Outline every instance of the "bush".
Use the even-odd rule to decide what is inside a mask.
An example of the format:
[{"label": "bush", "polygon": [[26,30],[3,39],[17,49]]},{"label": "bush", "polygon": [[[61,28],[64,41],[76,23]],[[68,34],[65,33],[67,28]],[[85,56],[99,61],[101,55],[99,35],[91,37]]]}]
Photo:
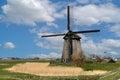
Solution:
[{"label": "bush", "polygon": [[73,64],[78,67],[80,67],[84,65],[85,63],[85,59],[81,58],[83,59],[79,58],[74,60],[73,59]]},{"label": "bush", "polygon": [[103,59],[98,56],[96,58],[97,63],[98,62],[103,62]]},{"label": "bush", "polygon": [[93,64],[95,62],[92,60],[86,60],[86,64]]},{"label": "bush", "polygon": [[78,53],[80,54],[73,54],[72,57],[72,61],[75,66],[80,67],[84,65],[86,61],[86,58],[84,54],[82,53]]}]

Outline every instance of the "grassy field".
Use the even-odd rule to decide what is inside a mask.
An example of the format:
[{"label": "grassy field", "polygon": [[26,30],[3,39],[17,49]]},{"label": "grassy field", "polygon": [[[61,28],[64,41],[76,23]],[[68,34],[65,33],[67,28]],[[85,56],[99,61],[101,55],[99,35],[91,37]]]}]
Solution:
[{"label": "grassy field", "polygon": [[[108,63],[104,62],[100,63],[88,63],[85,65],[81,67],[85,70],[103,70],[112,71],[107,74],[102,76],[96,75],[98,76],[75,76],[69,77],[71,76],[65,77],[58,77],[60,76],[54,77],[48,77],[38,76],[27,74],[19,73],[15,73],[4,70],[6,68],[12,67],[12,66],[20,63],[33,62],[50,62],[48,61],[31,61],[21,60],[11,61],[13,60],[9,61],[4,61],[6,60],[2,61],[4,60],[0,61],[0,80],[116,80],[120,78],[120,62],[114,63]],[[62,66],[66,66],[66,65],[62,65]],[[70,65],[68,65],[68,66],[72,66]]]}]

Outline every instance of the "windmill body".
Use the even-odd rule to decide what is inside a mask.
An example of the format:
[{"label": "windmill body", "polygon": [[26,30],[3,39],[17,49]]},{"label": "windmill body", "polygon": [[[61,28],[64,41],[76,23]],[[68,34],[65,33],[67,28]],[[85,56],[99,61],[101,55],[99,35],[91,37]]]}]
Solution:
[{"label": "windmill body", "polygon": [[67,26],[68,32],[66,33],[57,34],[49,35],[45,35],[41,37],[48,37],[61,36],[65,36],[63,37],[64,41],[63,49],[61,61],[64,63],[67,63],[78,60],[84,61],[85,56],[84,55],[82,50],[80,41],[81,37],[76,34],[83,33],[89,33],[94,32],[98,32],[101,30],[94,30],[80,31],[72,31],[70,28],[70,6],[68,6],[67,9],[67,22],[68,22]]},{"label": "windmill body", "polygon": [[[80,41],[81,37],[77,36],[79,35],[73,34],[71,36],[71,43],[69,41],[69,36],[65,35],[64,38],[64,43],[63,48],[62,57],[61,61],[64,63],[73,62],[71,61],[76,60],[82,58],[86,58],[82,56],[84,56],[84,55],[82,50]],[[71,47],[72,46],[72,49],[70,49]],[[70,44],[72,43],[72,45]]]}]

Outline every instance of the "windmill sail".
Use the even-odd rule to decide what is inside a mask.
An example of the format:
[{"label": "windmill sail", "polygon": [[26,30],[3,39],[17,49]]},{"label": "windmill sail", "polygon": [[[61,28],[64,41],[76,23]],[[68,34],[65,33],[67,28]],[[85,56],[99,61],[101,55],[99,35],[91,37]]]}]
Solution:
[{"label": "windmill sail", "polygon": [[51,37],[58,36],[62,36],[66,34],[64,33],[60,33],[62,34],[58,34],[48,35],[44,35],[40,37]]},{"label": "windmill sail", "polygon": [[96,32],[100,32],[100,30],[88,30],[84,31],[77,31],[71,32],[75,34],[80,33],[91,33]]},{"label": "windmill sail", "polygon": [[70,26],[70,6],[68,6],[67,9],[67,19],[68,23],[67,21],[68,25],[67,24],[68,27],[68,31],[70,32],[71,31]]}]

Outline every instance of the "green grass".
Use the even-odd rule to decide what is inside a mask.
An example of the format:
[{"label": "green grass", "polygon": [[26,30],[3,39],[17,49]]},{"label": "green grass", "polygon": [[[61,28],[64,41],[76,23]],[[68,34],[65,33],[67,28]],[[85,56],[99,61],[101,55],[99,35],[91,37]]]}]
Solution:
[{"label": "green grass", "polygon": [[114,63],[109,63],[104,62],[100,63],[96,63],[83,65],[82,68],[85,70],[104,70],[107,71],[105,70],[110,71],[120,67],[120,62]]},{"label": "green grass", "polygon": [[[32,62],[50,62],[49,60],[47,61],[43,60],[45,61],[41,61],[35,60],[37,61],[33,60],[13,60],[15,61],[9,60],[11,61],[2,60],[1,62],[0,60],[0,64],[6,64],[4,65],[0,65],[0,80],[116,80],[120,78],[120,62],[114,63],[105,63],[107,62],[98,63],[94,62],[96,63],[92,62],[94,63],[87,63],[86,65],[82,66],[83,69],[88,70],[105,70],[109,71],[112,70],[112,72],[102,76],[97,75],[95,76],[75,76],[69,77],[71,76],[66,77],[62,76],[64,77],[58,77],[60,76],[54,77],[46,77],[33,75],[20,73],[15,73],[4,70],[6,68],[13,67],[11,66],[15,65],[19,63]],[[68,64],[57,64],[57,66],[72,66],[74,65]],[[55,64],[54,66],[56,66]]]},{"label": "green grass", "polygon": [[105,75],[99,78],[98,80],[116,80],[120,79],[120,68],[118,68],[116,69],[111,71]]},{"label": "green grass", "polygon": [[[97,62],[93,60],[89,60],[85,62],[87,63],[86,64],[82,66],[81,66],[84,70],[88,71],[89,70],[101,70],[110,71],[120,67],[120,61],[119,61],[115,63],[109,63],[105,61],[101,62]],[[55,60],[51,62],[55,63],[50,65],[51,66],[68,66],[75,67],[75,65],[71,63],[68,63],[64,64],[59,61],[59,60]]]}]

